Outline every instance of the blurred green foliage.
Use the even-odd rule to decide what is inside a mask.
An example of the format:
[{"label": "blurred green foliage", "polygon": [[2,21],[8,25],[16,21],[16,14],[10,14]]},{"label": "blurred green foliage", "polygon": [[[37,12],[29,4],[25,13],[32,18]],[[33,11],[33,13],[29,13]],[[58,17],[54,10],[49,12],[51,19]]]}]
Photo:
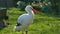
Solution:
[{"label": "blurred green foliage", "polygon": [[28,5],[26,3],[22,1],[18,1],[17,4],[19,6],[16,6],[22,10],[25,10],[25,7]]}]

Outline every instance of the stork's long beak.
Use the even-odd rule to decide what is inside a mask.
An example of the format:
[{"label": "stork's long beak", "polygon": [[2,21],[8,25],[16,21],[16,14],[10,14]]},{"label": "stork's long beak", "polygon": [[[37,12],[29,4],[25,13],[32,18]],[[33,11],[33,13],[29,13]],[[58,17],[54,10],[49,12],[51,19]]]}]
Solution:
[{"label": "stork's long beak", "polygon": [[33,8],[34,9],[32,9],[34,13],[38,14],[39,12]]}]

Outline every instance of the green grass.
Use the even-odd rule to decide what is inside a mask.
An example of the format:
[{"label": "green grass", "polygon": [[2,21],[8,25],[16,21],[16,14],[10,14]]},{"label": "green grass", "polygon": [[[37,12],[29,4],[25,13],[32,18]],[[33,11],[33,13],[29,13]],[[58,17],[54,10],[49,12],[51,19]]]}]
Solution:
[{"label": "green grass", "polygon": [[[39,13],[41,14],[35,14],[35,16],[33,24],[32,23],[29,27],[29,31],[28,34],[60,34],[60,18],[52,16],[49,16],[41,12]],[[17,18],[22,14],[27,12],[23,11],[18,11],[20,10],[16,8],[12,8],[8,10],[9,16],[9,22],[11,25],[10,26],[5,28],[1,30],[0,29],[0,34],[21,34],[23,32],[14,32],[13,29],[17,21]]]}]

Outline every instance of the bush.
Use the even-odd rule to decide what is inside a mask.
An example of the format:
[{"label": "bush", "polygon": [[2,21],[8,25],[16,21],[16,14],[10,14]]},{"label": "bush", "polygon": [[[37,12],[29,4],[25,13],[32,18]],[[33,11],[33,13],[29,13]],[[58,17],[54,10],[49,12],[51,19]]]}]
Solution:
[{"label": "bush", "polygon": [[39,11],[41,11],[41,8],[37,6],[33,6],[33,8]]},{"label": "bush", "polygon": [[16,6],[22,10],[25,10],[25,8],[27,4],[26,3],[22,1],[18,1],[17,4],[19,6]]}]

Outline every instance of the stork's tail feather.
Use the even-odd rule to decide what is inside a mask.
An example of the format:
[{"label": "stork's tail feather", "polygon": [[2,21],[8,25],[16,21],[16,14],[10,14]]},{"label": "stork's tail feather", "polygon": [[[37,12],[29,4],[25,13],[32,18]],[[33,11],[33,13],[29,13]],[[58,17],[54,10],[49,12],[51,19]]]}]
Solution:
[{"label": "stork's tail feather", "polygon": [[22,24],[21,23],[17,23],[16,26],[21,26]]}]

